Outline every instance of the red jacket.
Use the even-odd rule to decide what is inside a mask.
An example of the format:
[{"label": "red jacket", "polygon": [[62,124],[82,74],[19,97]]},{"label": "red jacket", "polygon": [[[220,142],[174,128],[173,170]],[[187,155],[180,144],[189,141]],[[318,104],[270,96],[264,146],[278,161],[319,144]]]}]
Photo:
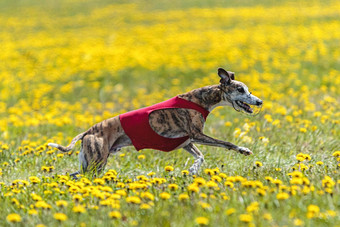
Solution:
[{"label": "red jacket", "polygon": [[161,109],[178,108],[192,109],[197,111],[201,113],[205,120],[210,112],[197,104],[180,98],[176,96],[168,100],[154,105],[129,112],[120,115],[119,118],[124,131],[131,140],[134,147],[138,150],[149,148],[168,152],[173,150],[180,145],[190,138],[188,136],[176,138],[168,138],[158,135],[151,127],[149,123],[149,115],[152,111]]}]

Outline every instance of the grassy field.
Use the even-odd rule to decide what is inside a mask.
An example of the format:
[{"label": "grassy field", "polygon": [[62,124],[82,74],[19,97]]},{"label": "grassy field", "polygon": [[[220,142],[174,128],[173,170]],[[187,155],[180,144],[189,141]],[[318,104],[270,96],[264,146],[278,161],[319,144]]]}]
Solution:
[{"label": "grassy field", "polygon": [[[187,1],[112,1],[78,0],[42,1],[28,0],[12,1],[0,1],[0,226],[196,226],[200,225],[219,226],[340,226],[340,104],[340,1],[278,1],[231,0]],[[220,148],[197,146],[205,153],[205,161],[198,176],[188,176],[186,171],[194,161],[186,151],[180,150],[167,153],[153,150],[135,151],[133,147],[125,149],[110,158],[104,173],[96,179],[85,176],[76,182],[67,176],[78,169],[77,154],[80,148],[79,142],[74,153],[62,154],[46,145],[51,142],[67,145],[73,137],[98,122],[124,112],[159,102],[198,87],[218,83],[217,67],[236,72],[236,79],[246,83],[253,94],[264,100],[263,112],[253,117],[238,113],[229,107],[215,109],[207,119],[205,133],[250,149],[255,153],[248,157]]]}]

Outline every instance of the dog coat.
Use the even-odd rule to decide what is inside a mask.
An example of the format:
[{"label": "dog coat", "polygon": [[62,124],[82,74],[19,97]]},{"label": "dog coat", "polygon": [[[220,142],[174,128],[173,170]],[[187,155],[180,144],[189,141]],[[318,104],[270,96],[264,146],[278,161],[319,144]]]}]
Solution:
[{"label": "dog coat", "polygon": [[149,114],[155,110],[177,108],[193,109],[201,113],[205,121],[209,113],[210,112],[197,104],[175,96],[168,100],[151,106],[139,109],[132,111],[119,115],[120,121],[123,129],[132,142],[137,151],[148,148],[153,149],[164,151],[166,152],[171,151],[186,141],[189,137],[188,136],[176,138],[168,138],[161,136],[154,131],[151,127],[149,123]]}]

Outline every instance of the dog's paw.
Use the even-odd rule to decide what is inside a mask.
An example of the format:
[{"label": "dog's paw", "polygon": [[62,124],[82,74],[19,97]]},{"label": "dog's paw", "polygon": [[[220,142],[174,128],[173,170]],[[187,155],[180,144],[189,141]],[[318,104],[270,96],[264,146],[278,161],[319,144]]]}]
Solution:
[{"label": "dog's paw", "polygon": [[251,150],[245,147],[238,147],[238,152],[242,154],[247,156],[253,154]]},{"label": "dog's paw", "polygon": [[190,176],[191,175],[197,175],[198,171],[198,168],[195,166],[191,166],[189,169]]}]

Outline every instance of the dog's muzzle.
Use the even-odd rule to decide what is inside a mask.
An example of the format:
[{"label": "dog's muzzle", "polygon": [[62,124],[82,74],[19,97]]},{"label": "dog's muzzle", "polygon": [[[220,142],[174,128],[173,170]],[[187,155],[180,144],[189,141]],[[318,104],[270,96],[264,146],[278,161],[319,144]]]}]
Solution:
[{"label": "dog's muzzle", "polygon": [[247,114],[254,115],[256,115],[261,111],[263,102],[263,101],[259,99],[257,100],[256,100],[255,104],[250,104],[239,100],[235,101],[237,108],[233,107],[238,111],[243,112]]}]

